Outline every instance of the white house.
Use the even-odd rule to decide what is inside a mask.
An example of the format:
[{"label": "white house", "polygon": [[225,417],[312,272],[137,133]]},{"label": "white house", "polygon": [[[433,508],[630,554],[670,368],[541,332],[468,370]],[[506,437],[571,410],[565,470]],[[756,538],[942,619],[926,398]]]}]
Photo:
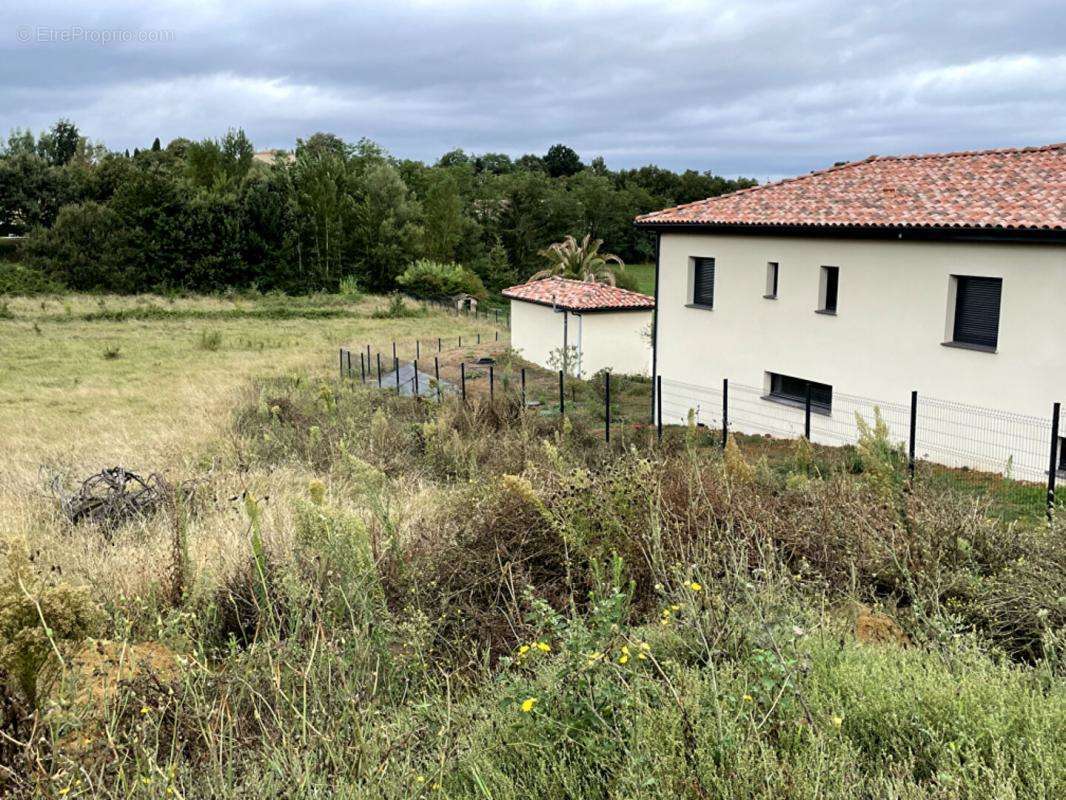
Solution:
[{"label": "white house", "polygon": [[[870,418],[874,404],[880,407],[896,438],[906,441],[912,391],[919,392],[918,454],[943,463],[1017,472],[1037,481],[1048,471],[1053,403],[1066,400],[1066,338],[1061,329],[1066,295],[1066,144],[1040,147],[869,159],[641,216],[636,225],[658,234],[653,373],[663,376],[663,418],[673,422],[693,411],[712,427],[721,423],[722,379],[729,378],[730,428],[755,433],[802,435],[809,387],[813,412],[812,439],[834,444],[854,440],[856,410]],[[1059,459],[1066,468],[1066,442],[1059,442]]]},{"label": "white house", "polygon": [[553,277],[507,288],[501,293],[511,301],[511,344],[523,357],[536,364],[550,368],[560,368],[560,357],[566,353],[576,377],[589,376],[603,368],[620,374],[648,374],[651,366],[650,331],[655,300],[649,296],[607,285]]}]

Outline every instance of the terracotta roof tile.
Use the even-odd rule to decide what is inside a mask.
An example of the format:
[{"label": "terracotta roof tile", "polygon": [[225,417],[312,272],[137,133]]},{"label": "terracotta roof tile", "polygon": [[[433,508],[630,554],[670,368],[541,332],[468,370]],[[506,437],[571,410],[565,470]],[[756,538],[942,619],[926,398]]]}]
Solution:
[{"label": "terracotta roof tile", "polygon": [[993,228],[1066,230],[1066,143],[1036,147],[923,155],[872,157],[864,160],[639,216],[637,224],[685,224]]},{"label": "terracotta roof tile", "polygon": [[578,311],[645,309],[653,309],[655,304],[653,297],[635,292],[603,284],[554,277],[539,280],[507,288],[502,293],[504,297],[545,305],[554,305],[562,309]]}]

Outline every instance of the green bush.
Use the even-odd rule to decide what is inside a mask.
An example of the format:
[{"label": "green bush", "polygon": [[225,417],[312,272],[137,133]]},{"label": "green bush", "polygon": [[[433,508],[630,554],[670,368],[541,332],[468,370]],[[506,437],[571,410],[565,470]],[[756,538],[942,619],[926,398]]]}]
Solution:
[{"label": "green bush", "polygon": [[485,300],[488,295],[481,278],[468,268],[456,263],[443,263],[422,259],[411,264],[397,279],[398,284],[415,297],[440,299],[466,293],[479,300]]},{"label": "green bush", "polygon": [[58,293],[64,290],[63,284],[51,278],[39,269],[22,264],[5,261],[0,258],[0,295],[32,295]]}]

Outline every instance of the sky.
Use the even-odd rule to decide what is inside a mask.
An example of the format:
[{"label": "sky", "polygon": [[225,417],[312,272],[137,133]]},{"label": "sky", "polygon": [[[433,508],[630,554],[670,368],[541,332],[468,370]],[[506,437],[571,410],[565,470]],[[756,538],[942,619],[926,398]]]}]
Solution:
[{"label": "sky", "polygon": [[1061,0],[881,2],[818,0],[622,2],[576,0],[528,3],[388,0],[371,3],[288,0],[197,2],[96,0],[92,3],[7,0],[0,7],[0,134],[15,128],[43,129],[62,116],[75,121],[85,135],[116,150],[149,146],[154,137],[218,138],[232,127],[243,127],[258,149],[289,147],[319,130],[353,141],[368,136],[397,156],[431,162],[455,147],[471,152],[542,153],[555,142],[567,143],[586,160],[601,155],[613,169],[654,164],[767,180],[866,156],[1045,144],[1066,140],[1066,4]]}]

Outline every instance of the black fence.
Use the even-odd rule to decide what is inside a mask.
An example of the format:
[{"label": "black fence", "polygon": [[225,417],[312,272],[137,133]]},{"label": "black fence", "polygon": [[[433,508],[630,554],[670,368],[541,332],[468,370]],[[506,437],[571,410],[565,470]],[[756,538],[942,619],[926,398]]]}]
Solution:
[{"label": "black fence", "polygon": [[499,347],[501,333],[497,330],[490,334],[417,340],[400,345],[393,343],[386,351],[376,350],[369,344],[357,351],[339,347],[339,377],[405,396],[439,402],[447,397],[514,401],[533,413],[552,416],[584,417],[600,430],[606,441],[624,441],[636,432],[648,432],[646,400],[651,391],[651,381],[646,378],[599,373],[588,380],[574,379],[561,370],[551,371],[524,366],[510,350]]},{"label": "black fence", "polygon": [[783,440],[804,437],[813,444],[839,448],[858,444],[864,426],[872,430],[880,422],[890,442],[898,444],[912,476],[988,495],[1016,517],[1038,508],[1051,514],[1055,506],[1056,483],[1066,472],[1066,449],[1059,431],[1060,403],[1049,403],[1048,417],[1031,416],[939,399],[913,392],[903,402],[882,400],[833,392],[828,406],[807,387],[806,397],[777,397],[764,387],[754,387],[726,379],[713,388],[658,377],[656,415],[657,425],[689,423],[715,430],[723,447],[730,432]]}]

